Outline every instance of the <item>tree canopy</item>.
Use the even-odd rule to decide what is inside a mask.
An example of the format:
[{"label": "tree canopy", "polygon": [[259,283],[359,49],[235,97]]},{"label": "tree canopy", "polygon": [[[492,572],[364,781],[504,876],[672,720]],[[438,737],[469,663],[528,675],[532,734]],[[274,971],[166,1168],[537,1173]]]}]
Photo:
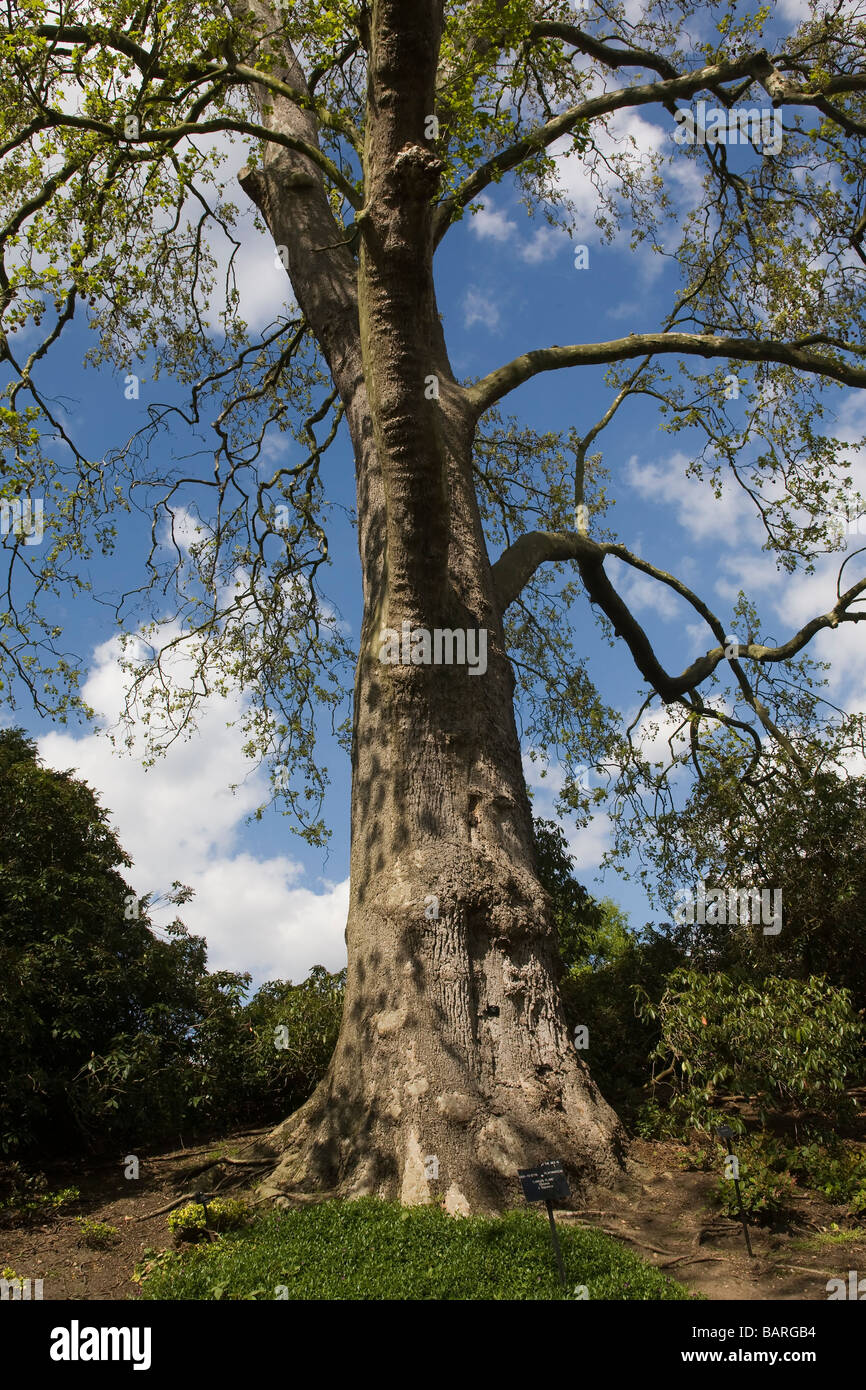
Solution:
[{"label": "tree canopy", "polygon": [[[79,705],[76,667],[51,616],[51,596],[87,589],[87,555],[115,544],[119,514],[132,507],[155,519],[143,586],[117,600],[132,674],[131,705],[160,707],[151,725],[155,745],[175,735],[204,692],[235,682],[249,695],[248,748],[268,755],[297,824],[315,839],[327,833],[316,813],[326,774],[314,756],[317,721],[339,711],[355,654],[322,591],[328,560],[326,455],[346,410],[327,363],[337,349],[311,301],[258,338],[248,335],[228,260],[224,306],[216,313],[219,238],[234,246],[239,192],[220,174],[232,141],[243,143],[247,161],[240,181],[276,236],[289,211],[262,207],[265,166],[274,159],[296,189],[316,187],[315,222],[289,230],[275,248],[298,286],[313,262],[320,271],[319,303],[355,305],[365,232],[376,200],[369,53],[388,31],[417,46],[419,70],[435,44],[435,106],[405,137],[430,179],[434,246],[504,178],[512,175],[528,204],[565,229],[575,222],[556,170],[564,150],[580,152],[598,188],[598,224],[606,236],[626,220],[635,240],[677,260],[682,284],[658,331],[562,346],[529,343],[527,352],[456,389],[479,424],[474,477],[505,623],[529,742],[559,758],[566,771],[564,801],[585,805],[576,769],[605,756],[624,771],[617,789],[626,801],[644,769],[597,697],[570,629],[585,595],[604,629],[627,643],[649,698],[681,709],[686,759],[714,761],[720,722],[734,735],[748,771],[774,737],[807,772],[810,710],[791,689],[815,633],[859,620],[864,581],[844,571],[825,611],[779,641],[761,638],[759,616],[744,608],[738,645],[701,594],[603,529],[607,497],[596,446],[615,413],[636,396],[656,398],[666,428],[703,437],[690,468],[714,488],[731,479],[753,499],[778,562],[791,572],[838,543],[832,519],[851,500],[848,452],[822,425],[839,387],[862,387],[864,283],[863,24],[856,7],[814,4],[789,32],[766,10],[740,12],[723,4],[598,8],[523,0],[470,0],[413,7],[343,3],[232,5],[12,4],[2,22],[0,345],[5,365],[3,498],[45,496],[47,543],[38,550],[7,534],[7,611],[1,649],[6,693],[28,687],[43,712]],[[155,376],[174,376],[185,400],[150,409],[148,426],[102,460],[84,457],[44,383],[52,348],[77,313],[94,334],[88,361],[127,370],[148,350]],[[598,139],[614,113],[653,107],[670,117],[700,95],[728,110],[756,102],[785,120],[780,150],[745,159],[723,143],[671,146],[677,160],[695,162],[704,193],[671,242],[669,162],[658,154],[639,164],[625,150],[602,158]],[[607,364],[610,397],[592,428],[539,437],[495,409],[534,374],[593,364]],[[677,673],[666,669],[604,566],[613,557],[685,598],[708,633],[707,651]],[[262,439],[271,424],[300,440],[306,456],[294,466],[269,469]],[[195,429],[213,458],[170,465],[170,431],[181,420]],[[839,748],[861,742],[859,720],[833,723]],[[181,648],[167,693],[159,672]],[[723,388],[732,373],[740,384],[736,408]],[[43,327],[23,349],[25,326]]]}]

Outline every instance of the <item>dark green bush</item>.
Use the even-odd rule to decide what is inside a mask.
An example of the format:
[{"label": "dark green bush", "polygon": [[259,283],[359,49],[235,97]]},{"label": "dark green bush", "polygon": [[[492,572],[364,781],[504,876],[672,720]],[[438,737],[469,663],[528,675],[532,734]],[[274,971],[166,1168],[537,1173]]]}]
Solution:
[{"label": "dark green bush", "polygon": [[[129,863],[91,789],[69,774],[42,769],[33,743],[17,730],[0,731],[0,1153],[72,1151],[85,1146],[153,1143],[179,1132],[275,1119],[301,1104],[325,1072],[339,1027],[344,978],[316,967],[301,985],[280,981],[265,984],[248,1003],[249,974],[206,971],[206,946],[177,920],[158,934],[148,919],[148,899],[137,900],[120,873]],[[274,1047],[274,1026],[286,1026],[287,1049]],[[180,905],[190,892],[177,883],[167,900]]]},{"label": "dark green bush", "polygon": [[763,1118],[773,1111],[809,1111],[836,1125],[852,1115],[852,1105],[845,1088],[858,1069],[864,1028],[852,1009],[848,991],[833,987],[821,978],[799,981],[767,977],[756,987],[719,973],[707,974],[683,969],[673,972],[661,1001],[656,1004],[643,990],[641,1012],[660,1024],[661,1038],[651,1056],[664,1067],[656,1079],[667,1078],[674,1091],[668,1110],[680,1119],[684,1133],[692,1127],[710,1130],[719,1118],[718,1102],[730,1093],[754,1097]]},{"label": "dark green bush", "polygon": [[638,985],[657,1001],[662,997],[669,974],[683,959],[677,944],[648,929],[640,935],[627,933],[624,940],[613,940],[609,957],[592,966],[588,964],[574,964],[560,985],[570,1030],[582,1023],[589,1029],[589,1048],[582,1054],[607,1101],[628,1115],[635,1111],[646,1097],[645,1087],[650,1075],[649,1055],[660,1039],[660,1028],[655,1020],[636,1011],[635,990]]},{"label": "dark green bush", "polygon": [[306,980],[297,985],[284,981],[269,982],[260,987],[243,1012],[243,1023],[249,1043],[248,1067],[250,1095],[256,1098],[260,1114],[288,1115],[310,1095],[327,1070],[340,1028],[346,971],[330,974],[321,966],[314,966]]},{"label": "dark green bush", "polygon": [[551,821],[535,820],[534,831],[539,876],[551,899],[553,920],[564,972],[560,986],[570,1033],[580,1024],[588,1028],[588,1048],[581,1053],[602,1093],[613,1106],[627,1114],[640,1104],[649,1075],[648,1055],[661,1036],[657,1023],[636,1013],[634,990],[639,983],[656,1001],[661,998],[669,973],[684,962],[684,953],[676,939],[647,928],[639,934],[630,930],[626,916],[611,900],[596,901],[573,876],[573,864],[562,829]]},{"label": "dark green bush", "polygon": [[204,973],[205,947],[177,923],[158,939],[147,921],[146,904],[135,900],[120,872],[129,863],[91,789],[71,775],[42,769],[33,744],[17,730],[3,730],[0,739],[0,1151],[71,1148],[98,1135],[108,1138],[133,1132],[140,1117],[153,1115],[152,1126],[173,1122],[183,1112],[182,1085],[173,1067],[185,1050],[190,1026],[196,1021],[196,984]]},{"label": "dark green bush", "polygon": [[774,1172],[792,1174],[800,1187],[821,1195],[832,1203],[847,1206],[850,1215],[866,1215],[866,1151],[832,1136],[822,1135],[803,1144],[791,1145],[779,1138],[763,1133],[749,1137],[748,1150],[757,1162]]},{"label": "dark green bush", "polygon": [[758,1224],[771,1224],[790,1217],[792,1209],[791,1197],[796,1186],[789,1172],[779,1172],[762,1162],[759,1153],[753,1150],[738,1153],[739,1163],[739,1196],[733,1178],[721,1177],[714,1192],[715,1203],[725,1215],[736,1219],[740,1217],[741,1207],[747,1218]]}]

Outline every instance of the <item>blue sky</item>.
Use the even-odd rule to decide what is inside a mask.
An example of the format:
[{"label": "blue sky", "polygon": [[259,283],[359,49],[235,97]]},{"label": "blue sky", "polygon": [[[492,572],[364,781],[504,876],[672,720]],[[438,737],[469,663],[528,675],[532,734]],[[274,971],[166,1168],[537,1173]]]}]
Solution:
[{"label": "blue sky", "polygon": [[[241,731],[228,726],[241,712],[242,695],[206,702],[196,735],[145,772],[135,754],[119,755],[102,732],[53,726],[22,705],[2,720],[21,724],[36,737],[48,766],[75,769],[99,792],[135,865],[128,877],[137,893],[165,891],[175,878],[193,887],[196,897],[181,913],[192,931],[207,937],[211,967],[250,970],[256,982],[278,977],[301,979],[316,962],[335,970],[343,964],[348,861],[348,759],[334,746],[321,750],[333,778],[324,813],[333,835],[327,853],[304,844],[276,811],[249,825],[245,819],[264,797],[265,777],[243,757]],[[484,198],[484,210],[451,230],[438,255],[437,282],[452,363],[458,377],[480,376],[527,348],[610,338],[657,328],[670,308],[677,283],[668,261],[630,246],[627,227],[605,246],[595,225],[596,190],[575,158],[561,161],[561,177],[578,211],[575,241],[589,247],[589,268],[575,269],[572,240],[537,217],[530,221],[507,179]],[[709,486],[683,477],[695,439],[663,434],[653,402],[627,403],[599,442],[617,506],[605,521],[631,549],[681,576],[726,620],[741,586],[760,607],[768,634],[780,639],[832,604],[838,556],[820,561],[813,577],[784,575],[761,547],[761,533],[742,493],[728,485],[717,499]],[[123,370],[81,368],[87,330],[77,324],[42,371],[44,388],[59,401],[81,447],[94,458],[119,445],[143,422],[149,403],[174,398],[170,383],[150,381],[142,363],[139,401],[125,399]],[[540,375],[505,401],[503,410],[539,430],[588,429],[611,399],[600,368]],[[86,696],[108,728],[120,713],[122,688],[110,608],[86,598],[55,609],[67,646],[81,655],[87,675]],[[679,599],[613,562],[609,571],[672,669],[681,669],[711,642]],[[702,196],[696,169],[672,141],[673,121],[659,107],[613,121],[609,148],[630,149],[638,160],[655,150],[668,159],[669,188],[683,214]],[[255,233],[250,217],[244,221],[238,279],[243,315],[253,329],[264,327],[291,299],[270,240]],[[631,719],[639,706],[640,679],[625,648],[607,647],[586,606],[579,617],[578,645],[604,698]],[[655,916],[639,888],[612,875],[595,878],[610,832],[604,813],[580,833],[566,826],[580,876],[597,895],[612,895],[639,925]],[[851,625],[819,638],[812,654],[834,662],[829,696],[852,710],[866,709],[862,635]],[[335,511],[328,592],[353,639],[360,623],[360,574],[353,532]],[[132,519],[113,558],[91,564],[94,594],[104,596],[140,582],[148,533]],[[330,499],[351,506],[351,453],[344,433],[326,457],[323,474]],[[840,415],[836,431],[853,445],[865,434],[866,410],[850,391],[829,397]],[[558,769],[542,784],[534,773],[537,812],[550,815]],[[866,493],[866,467],[852,446],[855,484]],[[282,436],[271,443],[276,457],[286,444]],[[236,168],[243,160],[238,146],[229,157]],[[780,13],[796,13],[793,0]]]}]

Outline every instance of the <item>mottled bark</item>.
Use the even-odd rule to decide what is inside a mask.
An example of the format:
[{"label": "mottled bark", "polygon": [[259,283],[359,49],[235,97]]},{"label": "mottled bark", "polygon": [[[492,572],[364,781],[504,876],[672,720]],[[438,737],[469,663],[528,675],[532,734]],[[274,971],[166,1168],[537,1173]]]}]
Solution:
[{"label": "mottled bark", "polygon": [[[364,615],[355,690],[348,982],[342,1029],[328,1075],[313,1097],[274,1133],[284,1157],[263,1190],[274,1195],[376,1192],[412,1203],[439,1199],[453,1212],[497,1208],[516,1194],[516,1169],[542,1158],[562,1157],[576,1182],[611,1181],[618,1171],[623,1134],[568,1038],[556,984],[558,964],[546,899],[535,872],[530,814],[513,711],[514,684],[472,482],[473,401],[452,377],[438,314],[432,272],[433,241],[430,205],[438,184],[439,164],[424,137],[425,118],[432,110],[442,5],[434,0],[382,0],[372,7],[360,265],[355,263],[330,213],[319,173],[309,159],[277,146],[242,184],[261,209],[276,242],[289,247],[289,271],[295,293],[322,346],[346,410],[357,466],[359,539],[364,585]],[[411,626],[487,633],[487,671],[472,676],[467,665],[399,665],[380,662],[380,631]],[[317,141],[314,118],[278,98],[269,118],[309,142]],[[289,57],[284,79],[300,89],[304,75]]]}]

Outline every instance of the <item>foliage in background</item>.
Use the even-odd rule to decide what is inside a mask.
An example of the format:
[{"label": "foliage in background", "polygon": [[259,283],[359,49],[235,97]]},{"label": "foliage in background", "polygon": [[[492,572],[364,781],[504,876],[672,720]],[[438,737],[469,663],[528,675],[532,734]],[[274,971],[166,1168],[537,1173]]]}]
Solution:
[{"label": "foliage in background", "polygon": [[0,731],[0,1153],[35,1145],[57,1147],[116,1128],[119,1115],[148,1117],[152,1125],[174,1121],[181,1111],[163,1085],[195,1019],[196,983],[204,970],[204,943],[191,938],[179,924],[167,930],[168,940],[157,939],[120,871],[130,864],[91,788],[67,772],[46,771],[39,764],[34,743],[17,730]]},{"label": "foliage in background", "polygon": [[537,868],[540,881],[550,896],[552,920],[556,931],[560,955],[565,968],[592,960],[604,943],[605,929],[605,914],[603,908],[573,875],[574,860],[568,851],[565,833],[559,823],[535,817],[533,823]]},{"label": "foliage in background", "polygon": [[718,1103],[736,1093],[754,1098],[764,1122],[771,1111],[813,1111],[839,1124],[852,1116],[852,1105],[845,1088],[860,1071],[864,1026],[851,1007],[850,994],[817,977],[804,982],[768,977],[757,986],[733,979],[720,972],[708,975],[682,968],[671,975],[659,1004],[642,991],[640,1011],[660,1024],[661,1038],[651,1057],[664,1064],[664,1071],[653,1074],[656,1085],[667,1077],[673,1091],[668,1110],[681,1121],[684,1132],[693,1127],[709,1131],[719,1119]]},{"label": "foliage in background", "polygon": [[732,1178],[720,1177],[713,1193],[713,1201],[723,1214],[733,1219],[740,1219],[741,1207],[747,1219],[757,1224],[772,1224],[789,1218],[792,1212],[792,1197],[796,1184],[788,1171],[775,1171],[762,1162],[757,1154],[744,1154],[737,1153],[740,1160],[738,1188]]},{"label": "foliage in background", "polygon": [[535,836],[540,878],[552,899],[553,915],[564,972],[560,986],[570,1033],[580,1024],[588,1028],[588,1048],[582,1054],[604,1096],[617,1109],[627,1114],[638,1104],[649,1076],[649,1055],[661,1036],[657,1023],[636,1013],[634,987],[639,984],[655,999],[660,1001],[669,973],[684,962],[684,953],[675,936],[665,935],[648,927],[640,934],[630,930],[626,915],[609,898],[597,902],[573,876],[573,857],[569,855],[563,830],[554,822],[535,820]]},{"label": "foliage in background", "polygon": [[[611,900],[596,901],[575,879],[563,831],[554,822],[534,822],[541,878],[550,896],[564,970],[561,989],[570,1030],[582,1023],[588,1030],[588,1049],[582,1053],[604,1095],[644,1139],[683,1139],[695,1128],[710,1132],[723,1118],[718,1106],[733,1094],[754,1097],[763,1120],[773,1111],[806,1113],[824,1137],[812,1146],[838,1175],[838,1163],[823,1146],[833,1127],[850,1119],[854,1110],[846,1091],[864,1075],[864,1029],[845,981],[856,983],[866,953],[852,942],[856,924],[842,937],[835,969],[830,931],[860,871],[853,863],[862,825],[853,815],[865,785],[845,782],[841,810],[853,816],[841,852],[842,880],[828,897],[828,922],[822,920],[821,888],[832,876],[832,828],[841,830],[844,816],[830,805],[832,786],[825,785],[814,839],[803,826],[789,843],[796,817],[766,835],[777,852],[786,844],[790,867],[787,883],[798,882],[804,898],[793,902],[785,889],[785,929],[780,938],[734,924],[673,924],[635,932]],[[775,1217],[785,1208],[786,1172],[770,1171],[762,1161],[748,1189],[748,1209]],[[753,860],[750,874],[743,842],[727,844],[727,863],[737,863],[737,887],[754,881],[771,860]],[[804,975],[795,944],[778,945],[790,933],[802,942],[810,922],[811,961],[826,961],[828,977]],[[743,1135],[744,1121],[727,1106],[723,1119]],[[839,1178],[840,1187],[859,1211],[860,1196]],[[806,898],[807,881],[819,863],[824,866]],[[712,817],[709,810],[695,833],[708,833]],[[719,960],[731,963],[730,975],[718,968]],[[831,1177],[816,1186],[825,1191],[836,1179]]]},{"label": "foliage in background", "polygon": [[805,786],[794,783],[779,760],[772,774],[755,784],[745,784],[737,774],[742,771],[733,756],[696,784],[683,812],[660,816],[659,833],[649,851],[668,902],[673,902],[673,889],[703,883],[708,887],[766,887],[782,891],[784,927],[778,936],[765,936],[759,925],[694,924],[689,934],[692,965],[705,970],[744,971],[752,980],[770,975],[803,980],[819,974],[850,991],[855,1010],[866,1009],[866,779],[817,770]]},{"label": "foliage in background", "polygon": [[[42,769],[33,743],[18,730],[4,730],[0,739],[0,1152],[65,1149],[115,1142],[153,1143],[178,1133],[277,1120],[305,1101],[327,1069],[339,1028],[346,975],[315,966],[305,982],[270,981],[247,1001],[250,976],[229,971],[207,972],[205,943],[176,920],[158,937],[148,918],[148,899],[135,900],[120,872],[129,864],[93,791],[70,774]],[[672,1096],[665,1111],[652,1098],[639,1114],[638,1133],[674,1136],[711,1123],[718,1100],[731,1093],[754,1094],[763,1110],[799,1106],[841,1121],[849,1110],[843,1088],[859,1075],[864,1034],[847,993],[822,979],[784,979],[758,974],[760,984],[745,982],[743,944],[719,939],[715,954],[742,952],[735,975],[686,969],[696,959],[714,959],[709,938],[696,944],[693,927],[633,930],[611,900],[596,901],[575,878],[563,831],[554,822],[535,821],[539,873],[550,897],[563,965],[562,993],[570,1030],[584,1024],[590,1036],[585,1058],[605,1096],[628,1116],[645,1100],[651,1061],[664,1061]],[[182,903],[189,894],[177,885],[171,900]],[[50,1199],[34,1192],[20,1197],[45,1203]],[[843,951],[843,975],[852,975]]]},{"label": "foliage in background", "polygon": [[[243,1022],[247,1031],[249,1094],[259,1098],[259,1110],[266,1104],[279,1115],[289,1114],[309,1096],[326,1072],[339,1033],[347,970],[330,973],[318,964],[301,984],[277,980],[263,984],[244,1009]],[[286,1047],[276,1047],[277,1037]],[[286,1029],[285,1036],[275,1030]]]},{"label": "foliage in background", "polygon": [[[780,1138],[766,1133],[755,1133],[738,1144],[740,1186],[745,1209],[752,1218],[761,1221],[769,1221],[789,1216],[793,1210],[792,1196],[797,1189],[804,1190],[846,1209],[846,1216],[857,1218],[866,1217],[866,1150],[824,1134],[811,1138],[807,1143],[791,1145]],[[715,1193],[716,1202],[727,1215],[735,1217],[739,1214],[733,1181],[721,1179]]]},{"label": "foliage in background", "polygon": [[[268,982],[246,1003],[251,976],[230,971],[207,972],[205,943],[176,920],[158,935],[148,918],[148,899],[136,899],[121,875],[130,864],[92,790],[69,773],[42,769],[33,742],[17,730],[0,730],[0,1153],[69,1151],[119,1142],[148,1145],[179,1131],[278,1119],[305,1100],[326,1069],[339,1027],[344,979],[316,966],[304,983]],[[286,1026],[288,1048],[275,1047],[275,1025]],[[176,885],[168,901],[186,902],[190,892]]]}]

